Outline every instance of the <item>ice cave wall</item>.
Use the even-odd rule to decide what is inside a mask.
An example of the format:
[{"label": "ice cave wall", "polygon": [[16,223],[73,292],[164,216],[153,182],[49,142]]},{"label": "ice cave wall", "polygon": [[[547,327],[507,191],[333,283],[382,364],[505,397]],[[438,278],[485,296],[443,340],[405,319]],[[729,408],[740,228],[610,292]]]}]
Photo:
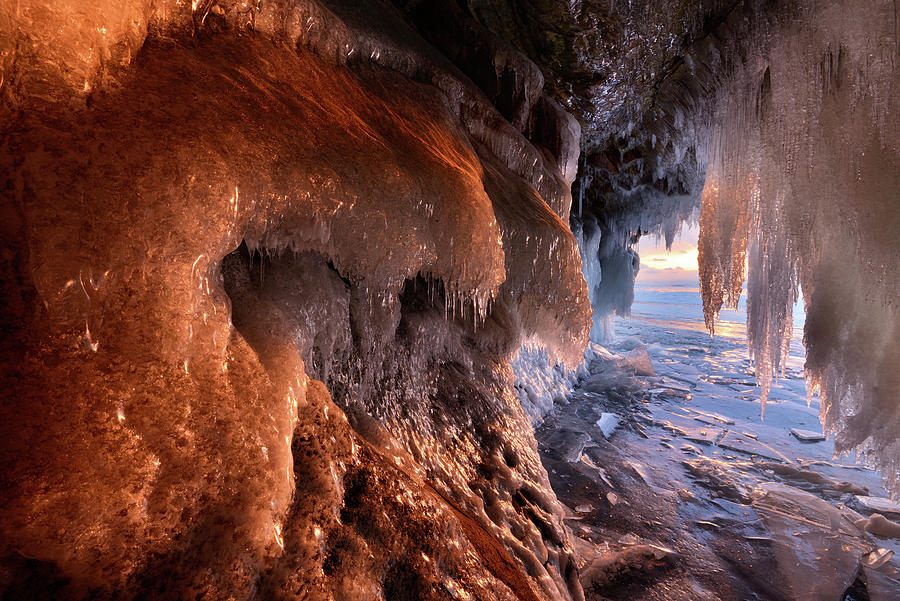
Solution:
[{"label": "ice cave wall", "polygon": [[0,589],[6,598],[392,598],[581,599],[568,540],[526,417],[513,392],[509,360],[525,339],[541,341],[558,361],[579,362],[591,321],[576,241],[567,224],[579,126],[555,102],[540,95],[539,70],[513,48],[496,43],[511,78],[496,77],[502,97],[518,98],[514,116],[506,118],[483,90],[416,32],[394,6],[382,3],[280,2],[262,5],[204,2],[24,2],[3,5],[0,21],[2,64],[3,411]]},{"label": "ice cave wall", "polygon": [[824,418],[842,449],[860,448],[897,481],[897,257],[897,12],[890,2],[634,1],[473,0],[463,2],[300,0],[20,1],[0,6],[0,117],[3,406],[0,589],[9,598],[375,598],[580,599],[571,550],[528,423],[548,405],[513,388],[512,367],[544,365],[547,391],[567,385],[573,376],[554,363],[579,364],[591,325],[598,336],[605,311],[627,312],[636,265],[632,242],[650,230],[671,236],[703,201],[701,267],[710,321],[750,269],[750,332],[762,383],[776,371],[798,283],[807,301],[808,374],[824,395]]}]

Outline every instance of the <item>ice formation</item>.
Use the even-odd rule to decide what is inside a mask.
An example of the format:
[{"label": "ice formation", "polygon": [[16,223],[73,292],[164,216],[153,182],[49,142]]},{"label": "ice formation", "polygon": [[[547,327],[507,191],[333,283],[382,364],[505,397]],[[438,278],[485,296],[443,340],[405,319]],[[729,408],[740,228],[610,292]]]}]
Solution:
[{"label": "ice formation", "polygon": [[608,315],[628,313],[638,261],[632,244],[649,231],[670,239],[703,199],[701,268],[710,326],[722,302],[733,301],[749,262],[750,345],[764,387],[782,364],[792,301],[802,288],[807,307],[808,371],[840,450],[862,449],[897,483],[897,378],[898,158],[896,9],[885,1],[788,7],[778,3],[687,0],[616,2],[368,0],[127,0],[24,0],[0,5],[0,367],[4,423],[0,429],[0,594],[6,598],[339,599],[583,599],[569,534],[538,453],[532,425],[579,376],[589,338],[602,339]]},{"label": "ice formation", "polygon": [[[892,396],[898,385],[897,315],[900,206],[898,199],[898,96],[896,7],[888,1],[873,1],[783,4],[744,1],[727,7],[707,4],[708,18],[697,33],[686,10],[680,55],[672,59],[649,104],[607,102],[608,127],[588,128],[576,188],[575,232],[579,231],[586,270],[593,262],[593,251],[610,263],[593,282],[586,271],[594,312],[593,338],[602,340],[604,316],[629,313],[633,274],[626,268],[635,237],[658,232],[667,242],[701,204],[699,270],[708,329],[713,333],[719,309],[736,304],[746,280],[748,296],[748,335],[764,406],[772,380],[779,374],[790,338],[793,304],[802,292],[806,309],[807,375],[811,390],[822,394],[822,422],[836,436],[838,452],[855,451],[883,471],[887,483],[898,489],[900,411]],[[624,29],[642,53],[645,44],[666,57],[666,49],[639,18]],[[637,77],[650,78],[656,58],[634,66]],[[573,48],[572,64],[583,67],[591,54]],[[623,10],[626,21],[633,10],[648,15],[655,9],[636,3]],[[595,112],[572,101],[569,106],[587,122]],[[640,105],[644,110],[625,119],[611,118]],[[591,240],[596,222],[603,233],[599,247]],[[667,32],[672,20],[661,19],[656,33]],[[613,61],[606,66],[623,73]]]},{"label": "ice formation", "polygon": [[900,266],[900,172],[898,100],[900,93],[896,7],[891,2],[866,1],[797,7],[799,18],[777,24],[740,64],[721,96],[713,125],[701,223],[700,266],[705,309],[710,329],[722,304],[735,304],[745,275],[748,283],[748,339],[765,401],[770,383],[783,367],[791,332],[793,303],[802,289],[807,314],[804,336],[807,352],[806,372],[810,389],[822,395],[822,422],[828,432],[834,432],[837,452],[856,451],[871,464],[880,467],[888,485],[897,491],[900,466],[900,406],[896,401],[900,355],[896,341],[900,321],[897,271]]},{"label": "ice formation", "polygon": [[567,224],[579,131],[576,121],[541,92],[540,71],[522,54],[497,43],[497,93],[517,100],[509,115],[411,27],[399,10],[387,3],[83,2],[5,3],[0,11],[3,232],[3,491],[0,500],[0,595],[9,598],[395,599],[411,591],[442,599],[581,599],[561,510],[550,489],[527,416],[516,398],[509,361],[525,340],[540,342],[553,361],[577,367],[588,338],[590,310],[575,238]]}]

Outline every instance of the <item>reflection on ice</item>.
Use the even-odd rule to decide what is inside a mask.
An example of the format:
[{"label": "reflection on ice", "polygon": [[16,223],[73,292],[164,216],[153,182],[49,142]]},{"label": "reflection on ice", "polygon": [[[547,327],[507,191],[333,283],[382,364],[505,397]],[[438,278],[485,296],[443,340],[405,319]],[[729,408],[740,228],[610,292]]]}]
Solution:
[{"label": "reflection on ice", "polygon": [[860,558],[874,548],[853,524],[853,514],[841,510],[814,495],[782,484],[764,483],[753,491],[752,504],[773,538],[772,549],[778,561],[780,575],[785,579],[787,591],[793,599],[815,601],[831,599],[840,600],[857,577]]},{"label": "reflection on ice", "polygon": [[[879,474],[856,463],[854,457],[834,458],[834,442],[821,434],[816,397],[808,406],[803,375],[803,347],[796,335],[783,377],[771,388],[769,409],[764,419],[744,336],[709,336],[703,329],[698,292],[673,286],[643,287],[638,280],[634,316],[617,320],[618,341],[605,348],[595,345],[588,372],[564,403],[558,403],[537,433],[544,460],[559,498],[573,510],[568,522],[578,536],[593,543],[582,549],[582,584],[608,598],[782,599],[795,601],[869,599],[896,600],[900,585],[900,539],[881,538],[900,526],[865,505],[871,497],[884,510],[888,494],[881,486]],[[639,542],[658,543],[677,552],[667,563],[653,566],[630,561]],[[618,425],[611,435],[604,428],[614,414]],[[675,590],[694,590],[695,597],[680,597]],[[733,323],[744,321],[738,313]]]}]

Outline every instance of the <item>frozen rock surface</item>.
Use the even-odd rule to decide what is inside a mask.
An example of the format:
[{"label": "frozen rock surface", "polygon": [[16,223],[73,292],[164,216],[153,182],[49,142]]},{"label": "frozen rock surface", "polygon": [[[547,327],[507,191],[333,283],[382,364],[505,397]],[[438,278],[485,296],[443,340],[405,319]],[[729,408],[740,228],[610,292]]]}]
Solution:
[{"label": "frozen rock surface", "polygon": [[[543,347],[549,363],[577,367],[587,342],[591,314],[577,244],[567,224],[577,125],[549,100],[541,102],[541,73],[513,49],[498,45],[510,75],[527,74],[520,106],[507,117],[477,85],[423,38],[394,5],[378,2],[35,2],[0,6],[0,152],[2,305],[2,444],[0,448],[0,597],[7,599],[561,599],[582,598],[560,506],[551,492],[527,416],[515,395],[510,360],[526,340]],[[556,154],[533,144],[521,130],[539,105],[541,137],[556,140]]]}]

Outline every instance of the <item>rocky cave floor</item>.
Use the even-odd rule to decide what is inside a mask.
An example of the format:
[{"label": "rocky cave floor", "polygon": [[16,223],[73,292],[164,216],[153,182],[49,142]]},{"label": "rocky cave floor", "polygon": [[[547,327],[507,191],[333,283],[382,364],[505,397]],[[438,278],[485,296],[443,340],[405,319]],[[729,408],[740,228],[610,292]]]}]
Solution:
[{"label": "rocky cave floor", "polygon": [[732,340],[642,326],[639,333],[645,340],[654,339],[648,349],[632,336],[607,349],[596,346],[589,374],[566,400],[558,403],[537,430],[538,448],[556,494],[565,506],[587,599],[856,600],[886,601],[900,599],[900,541],[878,527],[900,518],[880,485],[877,473],[854,464],[837,463],[830,440],[803,443],[789,433],[791,428],[817,428],[816,407],[796,402],[803,381],[800,369],[790,368],[773,393],[763,421],[753,390],[749,361],[736,359],[744,349]]}]

